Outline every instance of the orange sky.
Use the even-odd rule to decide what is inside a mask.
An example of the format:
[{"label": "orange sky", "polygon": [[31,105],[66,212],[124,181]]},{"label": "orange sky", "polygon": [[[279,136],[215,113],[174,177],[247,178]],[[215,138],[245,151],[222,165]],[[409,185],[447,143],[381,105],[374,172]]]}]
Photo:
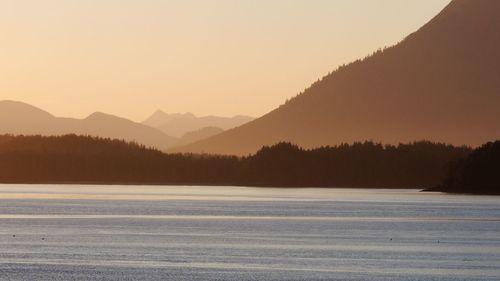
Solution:
[{"label": "orange sky", "polygon": [[426,22],[441,10],[450,0],[275,0],[271,1],[257,0],[86,0],[43,0],[0,0],[0,98],[23,101],[42,108],[58,116],[83,117],[95,111],[102,111],[141,121],[157,109],[173,112],[193,112],[200,115],[228,115],[243,114],[259,116],[276,107],[340,64],[365,56],[380,47],[394,44]]}]

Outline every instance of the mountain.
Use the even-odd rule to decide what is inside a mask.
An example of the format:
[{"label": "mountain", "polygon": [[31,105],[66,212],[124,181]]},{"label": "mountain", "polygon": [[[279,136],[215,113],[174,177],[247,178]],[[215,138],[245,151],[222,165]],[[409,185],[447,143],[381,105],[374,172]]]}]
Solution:
[{"label": "mountain", "polygon": [[175,145],[177,146],[190,144],[216,135],[222,133],[224,130],[220,128],[216,127],[206,127],[201,129],[184,134]]},{"label": "mountain", "polygon": [[392,144],[424,139],[461,145],[465,144],[475,146],[500,137],[500,0],[454,0],[428,23],[396,45],[376,52],[370,56],[339,68],[312,85],[302,93],[266,115],[249,123],[207,139],[181,148],[175,151],[246,155],[256,151],[263,145],[270,145],[282,141],[292,142],[306,148],[365,140],[373,140]]},{"label": "mountain", "polygon": [[210,116],[198,117],[191,113],[187,113],[181,114],[182,113],[169,114],[159,110],[151,116],[141,123],[156,128],[169,135],[181,138],[185,133],[196,131],[208,127],[216,127],[225,130],[237,127],[253,120],[252,117],[238,115],[233,117],[226,117]]},{"label": "mountain", "polygon": [[49,131],[46,133],[50,134],[54,132],[55,128],[47,125],[56,119],[54,116],[47,112],[30,105],[24,103],[4,100],[5,101],[0,101],[0,133],[21,134],[40,134],[44,131]]},{"label": "mountain", "polygon": [[172,146],[177,140],[176,138],[169,136],[158,130],[142,124],[108,114],[96,112],[84,119],[62,118],[54,116],[47,112],[25,103],[13,101],[0,101],[0,134],[49,135],[78,134],[120,139],[130,141],[164,150]]},{"label": "mountain", "polygon": [[171,121],[171,120],[182,119],[190,119],[197,118],[191,113],[176,113],[170,114],[166,113],[161,110],[158,110],[154,113],[144,121],[142,123],[149,126],[154,127],[159,127],[164,124]]}]

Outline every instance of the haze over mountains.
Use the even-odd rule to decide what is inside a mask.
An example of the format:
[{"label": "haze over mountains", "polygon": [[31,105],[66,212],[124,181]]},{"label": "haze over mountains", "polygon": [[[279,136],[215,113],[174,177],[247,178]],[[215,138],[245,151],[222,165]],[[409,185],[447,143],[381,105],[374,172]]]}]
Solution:
[{"label": "haze over mountains", "polygon": [[[151,116],[141,123],[156,128],[169,135],[176,137],[182,137],[187,133],[197,131],[207,127],[218,128],[225,130],[231,129],[244,124],[253,120],[255,118],[240,115],[232,117],[206,116],[202,117],[198,117],[191,113],[187,113],[181,114],[182,113],[169,114],[159,110]],[[207,133],[209,130],[205,130]],[[211,132],[215,132],[213,129]]]},{"label": "haze over mountains", "polygon": [[205,127],[198,130],[193,131],[185,133],[178,141],[175,145],[176,146],[180,146],[189,144],[208,138],[224,132],[224,130],[218,127]]},{"label": "haze over mountains", "polygon": [[306,148],[365,140],[373,140],[385,143],[395,143],[426,139],[459,145],[466,144],[475,146],[500,137],[500,0],[454,0],[446,8],[427,24],[395,46],[379,51],[366,58],[341,67],[312,85],[302,93],[285,104],[264,116],[240,127],[226,131],[213,137],[183,147],[174,151],[245,155],[254,152],[264,145],[270,145],[282,141],[288,141]]},{"label": "haze over mountains", "polygon": [[99,112],[94,113],[84,119],[64,118],[54,116],[47,112],[30,105],[21,102],[11,101],[0,101],[0,134],[49,135],[78,134],[120,139],[128,141],[135,141],[140,144],[155,147],[159,149],[166,149],[172,146],[178,139],[167,135],[158,130],[130,120]]},{"label": "haze over mountains", "polygon": [[[187,144],[214,135],[223,131],[222,129],[212,127],[215,125],[221,125],[225,128],[233,120],[229,118],[226,123],[216,122],[218,117],[211,117],[210,121],[214,120],[213,124],[204,120],[198,124],[208,124],[208,128],[198,128],[192,130],[194,122],[192,114],[186,114],[187,118],[191,123],[186,128],[175,128],[178,132],[186,131],[186,134],[179,137],[171,136],[153,127],[123,118],[103,113],[96,112],[83,119],[68,118],[56,117],[45,111],[25,103],[5,100],[0,102],[0,134],[29,135],[42,135],[46,136],[70,134],[87,135],[132,141],[148,146],[163,150],[182,144]],[[172,121],[177,120],[172,126],[182,126],[184,118],[179,115],[172,114],[179,118],[173,118]],[[224,120],[224,118],[218,118]]]}]

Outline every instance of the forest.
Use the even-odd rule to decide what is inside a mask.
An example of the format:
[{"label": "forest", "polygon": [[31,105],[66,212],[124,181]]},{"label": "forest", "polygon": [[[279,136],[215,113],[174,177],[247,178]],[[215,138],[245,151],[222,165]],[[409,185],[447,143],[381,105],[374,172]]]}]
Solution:
[{"label": "forest", "polygon": [[185,154],[169,154],[134,143],[117,140],[76,135],[54,136],[20,136],[2,135],[0,139],[0,183],[83,183],[106,184],[154,184],[177,185],[223,185],[273,187],[353,187],[376,188],[426,188],[436,186],[444,180],[448,169],[448,163],[458,161],[471,153],[470,148],[423,141],[396,145],[384,145],[369,141],[306,150],[289,143],[281,143],[268,147],[264,147],[255,154],[244,157],[211,155]]},{"label": "forest", "polygon": [[460,158],[450,163],[447,175],[443,183],[435,188],[431,188],[431,190],[453,193],[474,194],[491,194],[500,195],[500,141],[496,141],[487,143],[475,150],[465,158]]}]

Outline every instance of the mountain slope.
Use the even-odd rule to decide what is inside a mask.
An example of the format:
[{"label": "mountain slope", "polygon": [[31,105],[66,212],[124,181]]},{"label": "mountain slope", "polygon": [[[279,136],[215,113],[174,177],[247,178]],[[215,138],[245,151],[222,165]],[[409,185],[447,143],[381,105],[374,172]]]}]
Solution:
[{"label": "mountain slope", "polygon": [[216,127],[225,130],[231,129],[249,122],[253,120],[253,117],[243,116],[226,117],[210,116],[198,117],[191,113],[179,114],[181,113],[169,114],[160,110],[156,111],[156,112],[143,122],[143,124],[156,128],[169,135],[180,138],[187,133],[199,130],[208,127]]},{"label": "mountain slope", "polygon": [[[41,129],[48,126],[45,126],[56,118],[50,114],[42,110],[27,104],[20,102],[5,100],[0,102],[0,133],[23,134],[40,134],[46,129]],[[53,130],[53,128],[45,128],[48,130]]]},{"label": "mountain slope", "polygon": [[151,127],[122,118],[102,113],[95,113],[82,120],[70,118],[62,118],[56,117],[44,111],[30,105],[21,102],[9,101],[0,101],[0,134],[12,134],[16,135],[20,134],[29,135],[53,135],[74,134],[89,135],[109,138],[113,138],[136,142],[143,145],[150,146],[160,149],[166,149],[172,146],[178,140]]},{"label": "mountain slope", "polygon": [[188,119],[195,118],[195,116],[191,113],[176,113],[170,114],[166,113],[161,110],[158,110],[155,112],[149,117],[144,121],[142,123],[149,126],[157,128],[158,127],[172,120],[181,119]]},{"label": "mountain slope", "polygon": [[216,127],[206,127],[201,129],[184,134],[175,145],[179,146],[181,145],[185,145],[199,141],[214,136],[223,132],[224,130],[220,128]]},{"label": "mountain slope", "polygon": [[311,147],[370,139],[387,143],[396,143],[425,139],[456,144],[467,144],[475,146],[500,136],[500,16],[500,0],[454,0],[439,14],[427,24],[395,46],[379,51],[366,58],[342,67],[314,84],[303,93],[275,110],[256,120],[208,139],[186,146],[175,151],[229,154],[248,154],[256,151],[263,145],[269,145],[282,141],[289,141],[305,147]]}]

